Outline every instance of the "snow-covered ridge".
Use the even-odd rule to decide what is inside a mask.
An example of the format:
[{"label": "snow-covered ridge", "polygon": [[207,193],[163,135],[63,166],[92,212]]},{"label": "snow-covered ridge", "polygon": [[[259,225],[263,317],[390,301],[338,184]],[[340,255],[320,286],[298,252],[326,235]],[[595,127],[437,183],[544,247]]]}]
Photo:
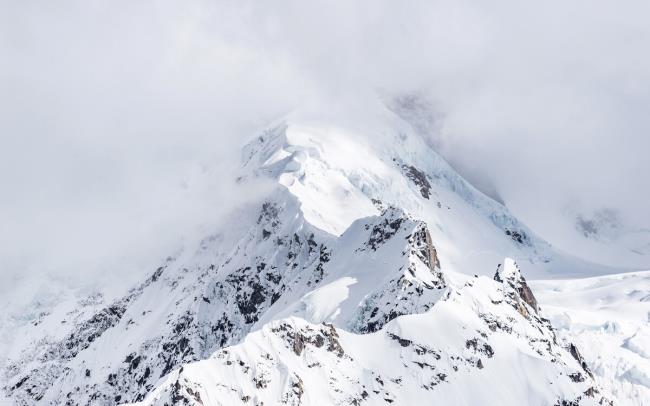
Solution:
[{"label": "snow-covered ridge", "polygon": [[[82,322],[76,323],[62,340],[41,342],[29,348],[6,370],[7,390],[20,401],[28,405],[32,400],[56,403],[62,397],[69,397],[80,403],[136,400],[152,389],[154,382],[182,363],[204,358],[217,349],[240,340],[263,318],[281,317],[275,314],[302,307],[290,303],[313,303],[302,315],[313,319],[322,317],[350,328],[354,323],[358,329],[378,329],[386,322],[402,314],[424,311],[432,305],[444,285],[433,247],[423,224],[410,218],[400,210],[387,208],[382,215],[357,222],[339,241],[304,222],[296,213],[292,197],[279,189],[276,200],[263,203],[252,227],[241,235],[234,246],[223,252],[215,251],[225,241],[217,236],[205,242],[191,267],[172,258],[141,286]],[[333,292],[341,285],[339,279],[343,274],[344,280],[366,281],[362,284],[350,283],[342,289],[355,292],[349,296],[360,298],[370,293],[367,306],[360,308],[356,302],[341,300],[327,313],[317,299],[319,289]],[[365,280],[363,273],[376,263],[376,254],[391,260],[392,266],[384,266],[384,277]],[[387,292],[399,292],[399,296],[371,309],[372,300],[387,297]],[[343,266],[349,258],[355,258],[359,273],[344,272]],[[97,352],[109,352],[115,356],[97,363]],[[55,378],[62,384],[52,387],[49,383]]]},{"label": "snow-covered ridge", "polygon": [[[218,351],[208,359],[183,366],[167,376],[163,383],[146,398],[142,405],[187,404],[191,405],[274,404],[326,404],[349,405],[421,404],[445,399],[446,404],[609,404],[596,386],[577,349],[571,345],[564,348],[557,339],[548,321],[539,317],[536,310],[507,281],[495,282],[486,277],[469,278],[455,274],[452,284],[431,310],[425,313],[398,317],[376,333],[357,335],[328,324],[311,324],[299,318],[288,318],[267,324],[260,330],[250,334],[241,344]],[[510,278],[509,282],[519,285],[523,280]]]},{"label": "snow-covered ridge", "polygon": [[407,124],[386,111],[376,120],[383,124],[361,129],[336,127],[299,119],[289,119],[265,131],[243,148],[244,171],[241,180],[254,176],[270,177],[286,187],[299,201],[301,213],[310,224],[333,235],[340,235],[356,220],[376,214],[386,207],[397,207],[429,225],[431,235],[441,249],[442,260],[450,267],[461,272],[488,274],[487,263],[496,264],[505,256],[514,258],[526,267],[530,277],[560,277],[612,273],[612,269],[591,264],[557,251],[512,215],[506,207],[481,193],[459,175]]}]

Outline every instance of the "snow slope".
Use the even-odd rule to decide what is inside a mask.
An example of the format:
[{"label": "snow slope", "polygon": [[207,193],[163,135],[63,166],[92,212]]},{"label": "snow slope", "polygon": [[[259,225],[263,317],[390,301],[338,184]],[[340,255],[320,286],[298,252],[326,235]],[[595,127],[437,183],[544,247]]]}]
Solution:
[{"label": "snow slope", "polygon": [[[153,269],[148,278],[115,298],[99,293],[84,299],[64,294],[59,301],[44,302],[8,318],[21,320],[21,340],[12,340],[1,379],[6,395],[20,405],[40,404],[107,405],[135,402],[149,404],[324,403],[408,403],[420,399],[442,399],[447,404],[549,404],[593,404],[609,402],[576,347],[568,340],[558,342],[553,328],[538,310],[534,295],[520,274],[519,266],[528,278],[551,279],[612,273],[611,269],[591,264],[555,250],[509,213],[507,209],[470,186],[403,121],[382,107],[370,118],[333,127],[331,117],[324,121],[295,115],[264,131],[244,147],[239,182],[248,182],[264,176],[277,185],[262,201],[251,201],[194,247],[184,247]],[[643,345],[643,337],[629,345]],[[3,325],[1,335],[12,335]]]},{"label": "snow slope", "polygon": [[573,342],[581,348],[589,366],[600,385],[623,405],[648,405],[650,398],[650,272],[637,272],[624,274],[573,280],[536,281],[531,284],[544,310],[558,330],[560,337]]}]

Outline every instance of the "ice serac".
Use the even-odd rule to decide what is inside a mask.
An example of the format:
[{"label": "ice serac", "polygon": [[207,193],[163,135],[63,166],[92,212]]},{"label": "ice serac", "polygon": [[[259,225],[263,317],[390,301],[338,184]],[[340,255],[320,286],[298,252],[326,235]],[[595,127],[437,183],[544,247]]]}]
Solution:
[{"label": "ice serac", "polygon": [[[268,195],[243,207],[194,247],[185,247],[165,260],[145,281],[114,301],[38,316],[65,333],[54,336],[37,322],[24,327],[31,338],[4,369],[1,380],[5,394],[19,405],[109,405],[138,402],[145,405],[292,404],[413,404],[442,401],[446,404],[516,405],[520,404],[579,405],[606,404],[608,397],[593,379],[577,346],[559,341],[514,260],[530,275],[554,278],[567,272],[602,271],[554,250],[496,202],[483,195],[459,176],[404,121],[384,110],[370,126],[352,129],[292,118],[263,132],[244,147],[239,183],[265,177],[276,184]],[[502,264],[494,278],[492,273],[497,263]]]}]

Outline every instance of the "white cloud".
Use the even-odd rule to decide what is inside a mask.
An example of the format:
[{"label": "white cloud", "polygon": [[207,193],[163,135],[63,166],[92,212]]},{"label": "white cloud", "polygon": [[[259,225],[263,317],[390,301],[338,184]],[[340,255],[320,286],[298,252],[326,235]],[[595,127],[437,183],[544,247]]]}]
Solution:
[{"label": "white cloud", "polygon": [[[0,115],[0,183],[2,187],[0,245],[1,272],[16,273],[48,266],[52,272],[83,269],[86,273],[102,266],[85,265],[122,255],[135,264],[149,263],[183,232],[189,233],[209,216],[210,203],[225,197],[235,205],[240,200],[217,184],[205,189],[206,196],[187,195],[181,185],[201,165],[228,168],[239,144],[272,118],[306,104],[362,100],[370,94],[419,92],[430,99],[441,122],[433,136],[444,155],[476,182],[493,185],[509,206],[544,235],[564,245],[560,210],[570,205],[586,212],[611,207],[620,210],[625,222],[650,227],[647,208],[650,166],[645,155],[649,149],[650,57],[645,50],[650,34],[647,2],[555,1],[533,4],[514,2],[442,1],[427,2],[316,2],[284,1],[268,3],[242,1],[150,2],[2,2],[0,16]],[[152,235],[151,246],[124,253],[131,241],[147,241]]]}]

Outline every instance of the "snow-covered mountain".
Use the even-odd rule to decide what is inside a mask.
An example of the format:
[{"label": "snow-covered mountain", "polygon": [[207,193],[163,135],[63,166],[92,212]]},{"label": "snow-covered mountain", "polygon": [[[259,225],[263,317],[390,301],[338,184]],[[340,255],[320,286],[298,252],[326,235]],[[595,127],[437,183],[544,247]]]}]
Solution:
[{"label": "snow-covered mountain", "polygon": [[[269,194],[242,207],[194,249],[186,248],[171,255],[144,280],[113,301],[101,294],[58,301],[15,317],[23,321],[0,333],[19,336],[7,353],[1,380],[6,397],[21,405],[41,404],[108,405],[139,402],[144,405],[401,404],[439,403],[457,405],[588,405],[650,401],[645,329],[624,340],[623,345],[644,359],[635,364],[628,386],[613,384],[622,375],[607,361],[596,360],[591,341],[585,340],[551,305],[559,279],[603,275],[616,272],[557,251],[509,213],[508,209],[475,189],[459,175],[400,117],[385,109],[356,123],[291,116],[268,128],[243,147],[239,183],[264,178],[275,184]],[[639,294],[625,297],[647,308],[650,291],[646,281]],[[536,298],[537,287],[544,292],[540,305]],[[530,286],[526,279],[548,279]]]}]

